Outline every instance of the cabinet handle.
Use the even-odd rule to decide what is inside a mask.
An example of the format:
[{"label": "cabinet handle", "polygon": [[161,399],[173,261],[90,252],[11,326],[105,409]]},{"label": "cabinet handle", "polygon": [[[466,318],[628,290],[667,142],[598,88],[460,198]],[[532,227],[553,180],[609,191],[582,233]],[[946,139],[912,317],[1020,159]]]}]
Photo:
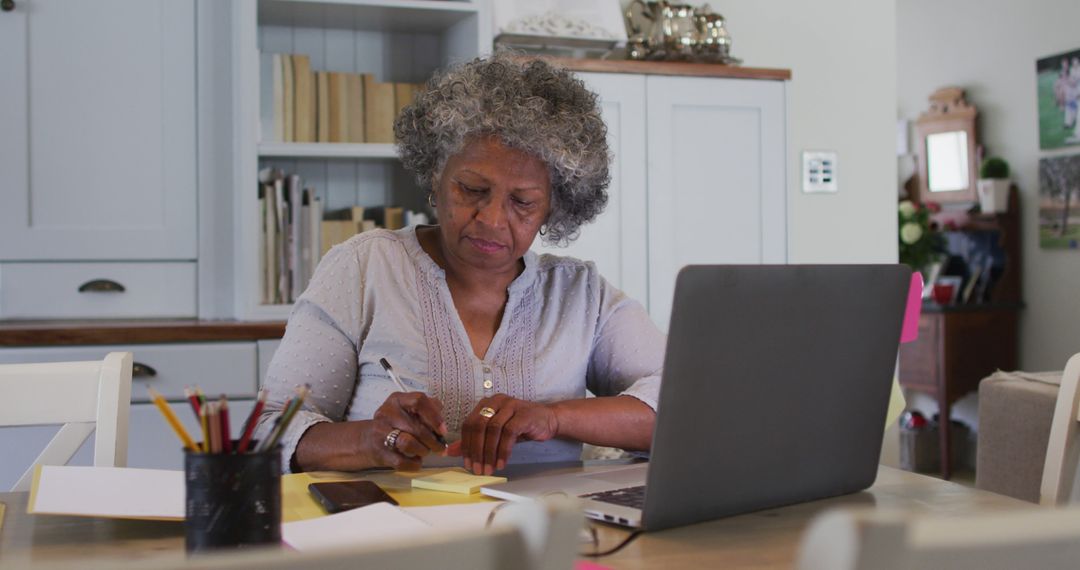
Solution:
[{"label": "cabinet handle", "polygon": [[78,289],[79,293],[92,292],[110,292],[121,293],[126,291],[125,287],[119,283],[115,281],[107,279],[95,279],[82,284]]},{"label": "cabinet handle", "polygon": [[16,6],[14,0],[0,0],[0,10],[6,12],[10,12],[14,10]]},{"label": "cabinet handle", "polygon": [[153,378],[157,376],[157,370],[146,364],[137,361],[132,363],[132,378]]}]

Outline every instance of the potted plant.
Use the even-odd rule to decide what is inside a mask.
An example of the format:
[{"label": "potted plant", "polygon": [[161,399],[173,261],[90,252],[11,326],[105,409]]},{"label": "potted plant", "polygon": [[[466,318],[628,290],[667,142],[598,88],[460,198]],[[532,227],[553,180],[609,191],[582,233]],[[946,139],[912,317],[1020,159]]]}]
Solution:
[{"label": "potted plant", "polygon": [[985,213],[1007,212],[1009,191],[1011,184],[1009,177],[1009,165],[1004,159],[997,157],[990,157],[983,162],[980,168],[977,187],[981,210]]}]

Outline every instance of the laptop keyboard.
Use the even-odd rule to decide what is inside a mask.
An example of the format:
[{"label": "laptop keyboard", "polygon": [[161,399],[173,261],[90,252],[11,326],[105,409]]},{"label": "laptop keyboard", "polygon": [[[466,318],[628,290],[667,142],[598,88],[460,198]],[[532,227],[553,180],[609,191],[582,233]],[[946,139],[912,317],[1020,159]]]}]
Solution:
[{"label": "laptop keyboard", "polygon": [[581,495],[581,497],[628,507],[640,509],[644,508],[645,492],[645,485],[637,486]]}]

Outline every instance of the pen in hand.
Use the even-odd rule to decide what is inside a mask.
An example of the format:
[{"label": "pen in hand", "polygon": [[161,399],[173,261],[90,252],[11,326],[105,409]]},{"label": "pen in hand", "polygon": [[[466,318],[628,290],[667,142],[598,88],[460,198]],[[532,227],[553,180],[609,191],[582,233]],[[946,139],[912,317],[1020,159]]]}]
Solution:
[{"label": "pen in hand", "polygon": [[[390,378],[401,392],[408,392],[410,391],[404,384],[395,372],[386,358],[380,358],[379,361],[380,364],[388,374]],[[448,445],[443,436],[437,432],[433,430],[433,434],[438,442],[444,446]]]}]

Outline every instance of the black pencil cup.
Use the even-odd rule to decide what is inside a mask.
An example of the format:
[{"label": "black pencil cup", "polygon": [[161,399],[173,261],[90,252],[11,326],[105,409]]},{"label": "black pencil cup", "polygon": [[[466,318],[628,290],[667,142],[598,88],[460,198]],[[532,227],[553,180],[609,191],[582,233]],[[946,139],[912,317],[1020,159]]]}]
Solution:
[{"label": "black pencil cup", "polygon": [[229,549],[280,544],[281,500],[281,470],[280,447],[262,453],[232,454],[216,454],[185,452],[186,511],[185,515],[186,548],[189,553],[217,549]]}]

